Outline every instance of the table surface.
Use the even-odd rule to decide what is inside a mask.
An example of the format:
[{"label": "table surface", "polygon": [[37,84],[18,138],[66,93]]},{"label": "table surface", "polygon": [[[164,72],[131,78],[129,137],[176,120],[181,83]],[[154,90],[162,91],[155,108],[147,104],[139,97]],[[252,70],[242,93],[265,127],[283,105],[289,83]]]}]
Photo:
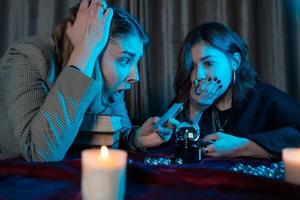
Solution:
[{"label": "table surface", "polygon": [[[155,158],[172,156],[160,151],[151,151],[153,152],[129,154],[129,161],[127,167],[127,173],[126,192],[125,199],[300,199],[300,186],[287,183],[283,180],[255,176],[234,172],[229,169],[239,163],[255,166],[263,165],[268,166],[277,161],[273,160],[255,159],[229,159],[203,158],[199,163],[179,165],[173,164],[166,166],[150,166],[143,163],[144,158],[149,156]],[[44,163],[30,163],[20,159],[12,159],[0,161],[0,199],[81,199],[80,187],[81,173],[81,161],[79,156],[71,156],[60,162]]]}]

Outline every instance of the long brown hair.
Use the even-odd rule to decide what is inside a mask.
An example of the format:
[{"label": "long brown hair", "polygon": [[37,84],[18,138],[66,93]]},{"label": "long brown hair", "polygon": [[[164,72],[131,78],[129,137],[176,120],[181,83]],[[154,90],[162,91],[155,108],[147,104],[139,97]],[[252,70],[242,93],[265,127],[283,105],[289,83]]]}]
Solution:
[{"label": "long brown hair", "polygon": [[201,41],[207,43],[221,51],[226,55],[231,56],[236,52],[240,53],[241,59],[241,63],[239,67],[236,71],[236,81],[231,83],[231,86],[233,90],[233,101],[238,104],[242,103],[245,99],[249,91],[253,89],[257,79],[257,75],[252,67],[250,62],[248,58],[248,48],[246,44],[242,38],[236,33],[232,30],[226,26],[220,23],[214,22],[209,23],[205,23],[197,27],[188,34],[184,41],[179,53],[177,70],[175,79],[174,83],[174,87],[176,95],[174,101],[178,101],[183,102],[187,105],[189,104],[189,94],[191,86],[190,77],[192,70],[192,62],[191,49],[193,45]]},{"label": "long brown hair", "polygon": [[[66,65],[74,48],[71,42],[66,33],[68,21],[72,24],[75,22],[76,16],[79,9],[80,4],[77,5],[69,9],[69,15],[57,25],[52,34],[55,44],[55,53],[56,51],[58,65],[62,67]],[[117,38],[125,35],[131,33],[137,34],[140,38],[143,43],[146,44],[148,43],[148,38],[143,29],[139,24],[136,19],[125,10],[120,8],[112,7],[114,11],[110,31],[110,38]]]}]

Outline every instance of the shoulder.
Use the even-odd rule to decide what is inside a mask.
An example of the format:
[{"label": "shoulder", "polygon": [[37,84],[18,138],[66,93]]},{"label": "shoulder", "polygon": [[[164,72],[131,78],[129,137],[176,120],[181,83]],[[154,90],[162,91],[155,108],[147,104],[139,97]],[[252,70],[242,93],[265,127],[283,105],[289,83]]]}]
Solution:
[{"label": "shoulder", "polygon": [[270,84],[266,83],[257,83],[254,88],[254,91],[249,94],[249,99],[255,99],[259,101],[262,101],[266,103],[268,102],[270,103],[283,104],[287,104],[291,103],[294,104],[298,104],[297,100],[293,98],[286,93],[274,86]]},{"label": "shoulder", "polygon": [[268,83],[261,82],[263,83],[257,83],[255,86],[255,92],[265,97],[276,98],[282,96],[287,96],[289,95],[278,88]]},{"label": "shoulder", "polygon": [[4,55],[2,59],[2,63],[3,67],[12,67],[17,68],[14,70],[25,70],[29,68],[32,70],[36,70],[40,73],[46,75],[48,70],[51,63],[55,61],[55,55],[54,51],[55,47],[54,41],[50,35],[40,35],[36,36],[33,36],[21,39],[15,42],[9,46]]},{"label": "shoulder", "polygon": [[37,36],[33,36],[21,39],[11,44],[7,51],[5,53],[4,58],[5,60],[5,57],[22,56],[26,58],[32,58],[31,62],[40,61],[41,61],[47,57],[49,53],[48,52],[54,51],[54,46],[55,48],[54,42],[51,36],[49,35],[41,35]]}]

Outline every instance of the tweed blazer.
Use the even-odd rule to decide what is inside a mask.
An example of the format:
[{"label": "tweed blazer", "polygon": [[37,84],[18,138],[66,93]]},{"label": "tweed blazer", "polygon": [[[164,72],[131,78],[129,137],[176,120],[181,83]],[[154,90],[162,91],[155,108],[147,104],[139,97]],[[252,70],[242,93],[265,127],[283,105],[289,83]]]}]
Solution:
[{"label": "tweed blazer", "polygon": [[[42,35],[44,36],[35,36],[18,41],[11,45],[2,58],[0,72],[0,159],[22,156],[27,160],[32,161],[55,161],[62,160],[75,138],[86,113],[93,104],[97,106],[92,106],[95,112],[100,112],[99,107],[101,95],[101,84],[94,78],[89,78],[75,68],[67,66],[62,68],[57,66],[54,51],[55,44],[51,36]],[[131,126],[123,99],[120,102],[113,105],[111,110],[124,117],[123,121]]]}]

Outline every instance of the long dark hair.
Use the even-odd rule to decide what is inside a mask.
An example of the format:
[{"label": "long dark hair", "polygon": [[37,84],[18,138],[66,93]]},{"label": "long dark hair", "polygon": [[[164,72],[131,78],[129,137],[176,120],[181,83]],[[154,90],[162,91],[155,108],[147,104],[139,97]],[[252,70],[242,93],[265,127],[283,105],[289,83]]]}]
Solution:
[{"label": "long dark hair", "polygon": [[[148,37],[136,19],[125,10],[120,8],[115,7],[111,7],[114,12],[111,24],[110,33],[110,38],[118,38],[128,34],[132,34],[133,33],[140,37],[141,41],[145,44],[149,43],[148,42]],[[67,25],[68,22],[74,23],[80,4],[77,5],[69,9],[69,16],[67,17],[58,24],[52,33],[52,36],[54,40],[56,48],[55,50],[57,57],[58,65],[62,67],[66,65],[73,50],[73,46],[66,33]]]},{"label": "long dark hair", "polygon": [[241,55],[241,63],[239,67],[236,71],[236,80],[233,84],[233,79],[231,85],[233,92],[233,101],[236,103],[242,103],[245,99],[249,91],[253,89],[256,82],[257,76],[256,72],[254,71],[248,58],[248,47],[240,36],[232,30],[226,26],[220,23],[214,22],[210,23],[205,23],[197,27],[188,34],[184,41],[179,53],[177,70],[175,79],[174,84],[175,93],[176,95],[174,101],[184,102],[186,106],[189,102],[189,94],[191,86],[190,77],[192,70],[192,62],[191,49],[193,45],[199,42],[204,42],[223,52],[225,55],[230,56],[237,52]]}]

